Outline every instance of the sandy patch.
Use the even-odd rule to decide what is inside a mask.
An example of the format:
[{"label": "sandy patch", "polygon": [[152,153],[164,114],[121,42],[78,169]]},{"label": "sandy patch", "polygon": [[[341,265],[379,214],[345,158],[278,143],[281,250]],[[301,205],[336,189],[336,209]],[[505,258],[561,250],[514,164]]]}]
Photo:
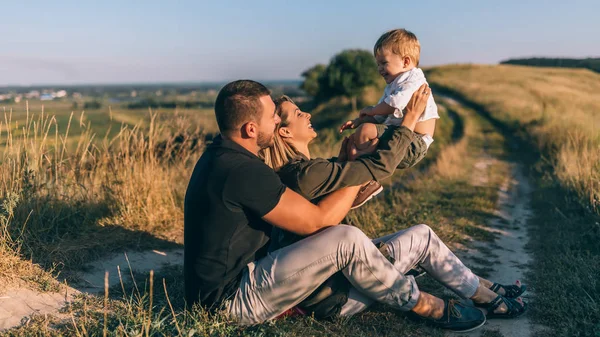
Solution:
[{"label": "sandy patch", "polygon": [[120,283],[118,269],[120,269],[123,282],[131,280],[131,273],[146,273],[152,270],[158,271],[165,266],[183,264],[183,249],[163,251],[154,250],[141,252],[133,252],[117,254],[101,260],[96,261],[87,265],[84,271],[76,273],[78,281],[68,287],[62,286],[63,291],[59,293],[42,293],[25,288],[8,289],[0,297],[0,331],[8,329],[27,323],[29,317],[36,314],[42,315],[49,314],[57,316],[59,310],[73,300],[75,294],[84,293],[95,294],[104,291],[104,282],[105,272],[109,271],[109,287]]}]

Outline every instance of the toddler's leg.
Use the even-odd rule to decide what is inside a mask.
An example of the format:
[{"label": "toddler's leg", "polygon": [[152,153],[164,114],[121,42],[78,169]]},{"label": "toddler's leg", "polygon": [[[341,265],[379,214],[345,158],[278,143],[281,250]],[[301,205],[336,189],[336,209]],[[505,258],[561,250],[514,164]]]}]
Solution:
[{"label": "toddler's leg", "polygon": [[359,126],[354,134],[351,136],[358,150],[364,150],[370,146],[372,140],[377,138],[378,132],[375,124],[371,123],[364,123]]}]

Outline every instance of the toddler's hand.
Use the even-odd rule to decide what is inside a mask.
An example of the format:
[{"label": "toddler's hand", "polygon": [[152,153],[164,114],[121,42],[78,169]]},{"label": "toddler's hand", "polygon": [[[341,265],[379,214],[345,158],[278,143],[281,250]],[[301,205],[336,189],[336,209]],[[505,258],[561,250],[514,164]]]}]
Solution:
[{"label": "toddler's hand", "polygon": [[373,106],[369,106],[362,109],[359,114],[359,118],[362,118],[366,116],[370,116],[370,114],[374,107]]},{"label": "toddler's hand", "polygon": [[355,120],[350,120],[344,123],[340,128],[339,132],[341,133],[345,130],[349,129],[353,129],[357,128],[360,124],[359,119],[353,119]]}]

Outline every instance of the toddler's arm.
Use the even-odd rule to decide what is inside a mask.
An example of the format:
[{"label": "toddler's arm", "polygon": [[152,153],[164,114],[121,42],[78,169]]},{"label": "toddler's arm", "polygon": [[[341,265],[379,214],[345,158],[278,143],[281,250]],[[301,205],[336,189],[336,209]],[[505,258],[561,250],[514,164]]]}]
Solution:
[{"label": "toddler's arm", "polygon": [[384,102],[382,102],[374,106],[365,108],[360,111],[360,117],[372,116],[383,115],[389,115],[394,113],[395,109],[395,108]]},{"label": "toddler's arm", "polygon": [[340,128],[339,132],[341,133],[345,130],[350,129],[354,129],[358,128],[361,124],[366,123],[373,123],[378,124],[379,122],[372,116],[363,116],[365,117],[360,117],[353,120],[350,120],[344,123]]}]

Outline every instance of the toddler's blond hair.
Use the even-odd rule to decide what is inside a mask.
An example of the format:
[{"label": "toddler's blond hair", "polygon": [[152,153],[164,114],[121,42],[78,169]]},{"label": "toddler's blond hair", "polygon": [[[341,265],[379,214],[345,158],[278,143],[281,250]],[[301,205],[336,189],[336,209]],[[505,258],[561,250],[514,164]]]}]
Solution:
[{"label": "toddler's blond hair", "polygon": [[386,50],[402,57],[408,56],[416,66],[418,66],[420,57],[420,44],[415,34],[405,29],[395,29],[387,32],[380,36],[374,47],[374,55],[376,56]]}]

